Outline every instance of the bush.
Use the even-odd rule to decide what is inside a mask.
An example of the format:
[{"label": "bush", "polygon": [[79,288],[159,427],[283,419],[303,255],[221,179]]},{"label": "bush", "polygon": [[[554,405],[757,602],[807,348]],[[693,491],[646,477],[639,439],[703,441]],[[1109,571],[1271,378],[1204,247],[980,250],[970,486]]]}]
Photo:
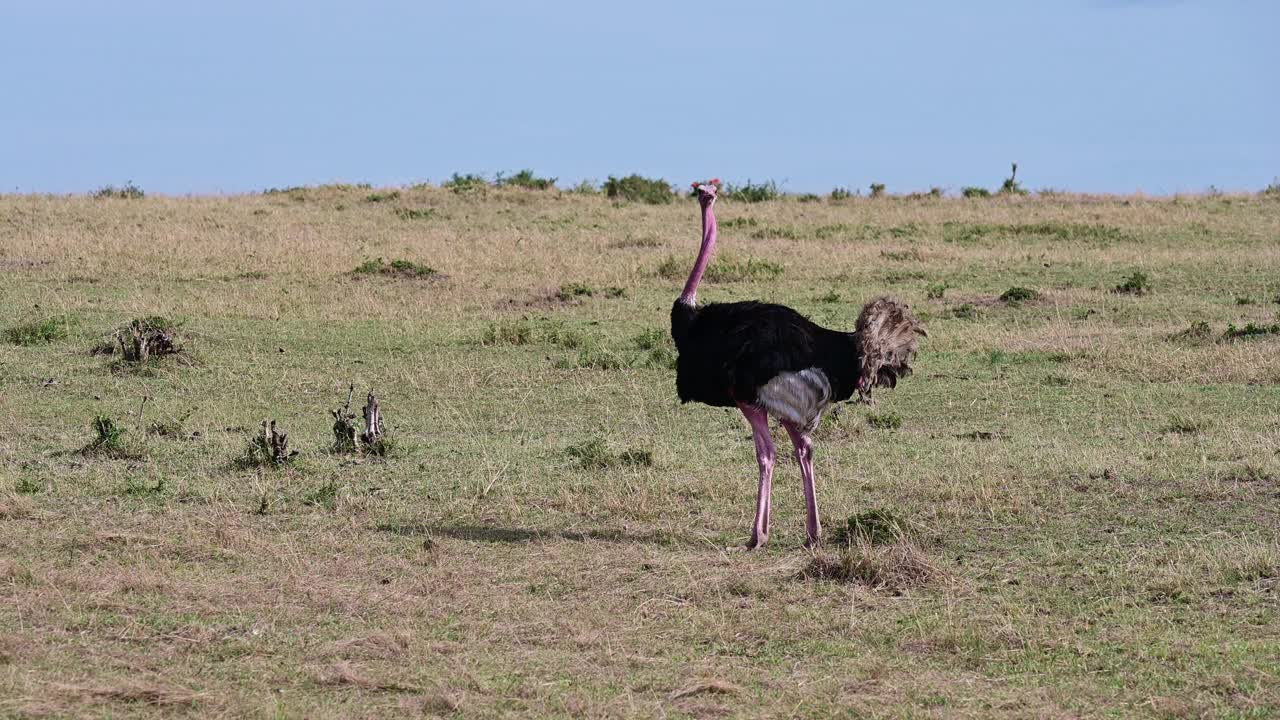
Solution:
[{"label": "bush", "polygon": [[130,181],[120,188],[110,185],[103,186],[91,194],[92,198],[105,199],[142,199],[145,195],[144,191]]},{"label": "bush", "polygon": [[398,199],[402,193],[395,189],[384,191],[371,193],[366,196],[366,201],[373,203],[378,203],[392,201]]},{"label": "bush", "polygon": [[454,172],[450,179],[442,183],[442,187],[449,189],[456,193],[460,194],[483,189],[487,187],[488,183],[481,175],[475,174],[461,174]]},{"label": "bush", "polygon": [[926,297],[929,299],[942,299],[948,287],[946,283],[939,282],[930,284],[926,289]]},{"label": "bush", "polygon": [[1125,278],[1122,283],[1113,288],[1113,293],[1138,295],[1139,296],[1149,294],[1151,290],[1149,279],[1147,275],[1140,271],[1134,271],[1131,275]]},{"label": "bush", "polygon": [[1233,324],[1229,324],[1223,336],[1224,340],[1231,341],[1269,335],[1280,335],[1280,323],[1276,323],[1271,325],[1257,325],[1253,322],[1249,322],[1243,327],[1237,327]]},{"label": "bush", "polygon": [[972,186],[967,186],[962,188],[961,193],[964,198],[987,198],[991,197],[991,192],[984,188]]},{"label": "bush", "polygon": [[852,197],[852,193],[847,188],[837,187],[830,192],[830,200],[844,200]]},{"label": "bush", "polygon": [[672,202],[675,196],[671,187],[665,180],[645,178],[637,174],[633,174],[622,178],[609,177],[604,184],[603,189],[606,195],[611,198],[655,204],[666,204]]},{"label": "bush", "polygon": [[595,184],[587,180],[583,180],[568,191],[568,192],[577,194],[592,195],[599,194],[600,190]]},{"label": "bush", "polygon": [[777,200],[781,195],[776,184],[773,180],[757,184],[749,180],[743,185],[726,184],[722,196],[734,200],[751,203]]},{"label": "bush", "polygon": [[999,299],[1009,305],[1019,305],[1025,302],[1030,302],[1036,300],[1040,297],[1040,293],[1036,290],[1020,286],[1015,286],[1010,288],[1000,295]]},{"label": "bush", "polygon": [[535,176],[532,170],[524,169],[509,177],[504,177],[500,172],[495,181],[495,185],[499,187],[516,187],[533,190],[543,190],[554,189],[557,178],[542,178]]},{"label": "bush", "polygon": [[115,424],[110,417],[103,415],[97,415],[92,424],[95,436],[84,450],[90,453],[100,453],[110,455],[120,455],[123,451],[122,439],[125,429]]},{"label": "bush", "polygon": [[884,196],[886,189],[886,185],[882,183],[872,183],[869,187],[870,193],[870,197],[877,198]]}]

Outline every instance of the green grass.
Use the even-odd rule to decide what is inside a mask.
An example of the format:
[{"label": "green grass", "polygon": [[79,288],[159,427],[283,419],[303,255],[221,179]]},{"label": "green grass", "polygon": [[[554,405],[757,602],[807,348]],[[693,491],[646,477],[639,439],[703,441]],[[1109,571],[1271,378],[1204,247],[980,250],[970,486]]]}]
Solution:
[{"label": "green grass", "polygon": [[15,345],[24,346],[33,346],[52,343],[64,340],[68,337],[70,327],[73,323],[72,318],[64,315],[18,324],[5,329],[4,336],[7,341]]},{"label": "green grass", "polygon": [[378,258],[364,261],[354,268],[353,273],[359,275],[393,277],[415,279],[426,279],[438,276],[438,271],[430,266],[404,259],[394,259],[389,262],[380,257]]},{"label": "green grass", "polygon": [[[393,202],[366,202],[375,189],[351,184],[240,196],[87,201],[84,197],[0,196],[0,217],[38,219],[40,227],[0,222],[3,328],[73,316],[65,338],[0,348],[0,717],[104,717],[1094,717],[1266,717],[1278,715],[1280,462],[1277,450],[1280,362],[1275,273],[1280,204],[1269,196],[1082,198],[1068,194],[988,200],[843,197],[839,202],[724,203],[718,261],[733,271],[699,289],[700,303],[759,299],[786,304],[832,329],[851,330],[864,301],[889,292],[909,303],[928,329],[914,375],[875,395],[876,407],[828,412],[816,436],[814,463],[827,543],[806,551],[802,484],[786,433],[775,426],[773,525],[766,549],[740,554],[754,515],[758,472],[750,432],[737,409],[679,403],[668,315],[699,245],[698,205],[685,196],[657,206],[591,194],[405,187]],[[133,318],[178,317],[195,358],[123,373],[89,350]],[[333,453],[333,415],[352,385],[377,392],[394,452]],[[440,267],[448,282],[394,281],[351,269],[380,256]],[[239,463],[267,417],[289,434],[289,461]],[[1139,267],[1157,291],[1141,297],[1111,292]],[[1052,299],[1008,309],[997,296],[1020,286]],[[430,221],[407,223],[396,207],[435,209]],[[751,237],[760,228],[792,228],[795,238]]]}]

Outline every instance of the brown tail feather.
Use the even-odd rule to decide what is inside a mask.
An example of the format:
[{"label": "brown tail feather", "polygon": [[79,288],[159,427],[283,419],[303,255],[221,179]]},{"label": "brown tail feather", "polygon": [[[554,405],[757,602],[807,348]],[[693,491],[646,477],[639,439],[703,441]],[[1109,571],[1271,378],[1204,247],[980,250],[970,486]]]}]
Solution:
[{"label": "brown tail feather", "polygon": [[910,363],[918,351],[917,336],[927,336],[927,333],[910,312],[907,305],[889,297],[879,297],[864,305],[857,322],[856,332],[862,356],[861,372],[857,384],[860,399],[868,404],[872,402],[871,391],[874,386],[894,388],[899,379],[912,374]]}]

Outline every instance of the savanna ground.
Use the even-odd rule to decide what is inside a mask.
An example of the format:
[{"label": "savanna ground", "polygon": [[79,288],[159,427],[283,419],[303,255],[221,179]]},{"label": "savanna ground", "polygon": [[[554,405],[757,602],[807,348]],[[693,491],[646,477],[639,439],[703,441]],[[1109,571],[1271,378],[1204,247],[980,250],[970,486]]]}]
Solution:
[{"label": "savanna ground", "polygon": [[[404,715],[618,717],[1273,717],[1280,708],[1280,333],[1280,202],[1273,197],[877,199],[719,203],[722,260],[701,299],[785,301],[822,323],[849,328],[862,302],[887,291],[911,303],[930,331],[914,375],[870,410],[850,404],[819,428],[816,469],[829,542],[818,556],[805,551],[799,472],[788,457],[776,470],[773,536],[764,552],[727,552],[748,538],[757,477],[749,431],[737,413],[676,402],[667,316],[699,241],[695,202],[647,206],[558,191],[326,188],[227,198],[0,197],[0,303],[5,331],[0,360],[0,712],[7,716],[351,717]],[[389,458],[330,453],[332,416],[351,386],[379,393],[394,444]],[[176,321],[184,354],[134,366],[91,351],[132,318],[156,315]],[[276,419],[300,454],[281,469],[239,460],[263,419]],[[437,272],[352,273],[376,258],[411,260]],[[89,450],[98,414],[125,430],[117,445]],[[865,532],[843,546],[833,532],[854,515]],[[1149,292],[1114,292],[1142,272]],[[1223,333],[1253,323],[1254,333],[1229,342]],[[1034,295],[999,300],[1013,286]]]}]

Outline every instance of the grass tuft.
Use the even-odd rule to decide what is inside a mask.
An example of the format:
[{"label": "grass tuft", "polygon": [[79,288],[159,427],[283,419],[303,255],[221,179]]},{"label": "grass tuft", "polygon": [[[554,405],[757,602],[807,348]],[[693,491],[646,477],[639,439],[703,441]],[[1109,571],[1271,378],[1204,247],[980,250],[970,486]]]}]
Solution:
[{"label": "grass tuft", "polygon": [[557,292],[556,297],[562,301],[568,301],[583,297],[592,297],[596,293],[595,289],[584,283],[574,282],[564,284]]},{"label": "grass tuft", "polygon": [[579,444],[566,448],[565,453],[572,458],[584,469],[608,469],[620,467],[650,467],[654,465],[654,457],[652,451],[645,449],[630,448],[618,453],[612,452],[602,438],[591,438]]},{"label": "grass tuft", "polygon": [[892,411],[873,412],[867,414],[867,422],[870,427],[878,429],[889,430],[895,430],[900,429],[903,423],[901,416]]},{"label": "grass tuft", "polygon": [[10,343],[21,346],[33,346],[47,344],[66,339],[69,334],[69,328],[73,323],[73,319],[69,316],[63,315],[24,323],[5,329],[5,337]]},{"label": "grass tuft", "polygon": [[1016,306],[1028,302],[1032,302],[1040,298],[1040,293],[1036,290],[1020,286],[1011,287],[999,296],[1000,301],[1012,306]]},{"label": "grass tuft", "polygon": [[1142,296],[1149,294],[1151,291],[1151,285],[1148,277],[1144,272],[1135,270],[1118,285],[1114,287],[1112,291],[1119,294],[1128,294]]},{"label": "grass tuft", "polygon": [[85,451],[92,454],[118,455],[124,454],[123,437],[126,432],[124,428],[116,424],[112,418],[99,414],[94,419],[91,426],[94,432],[94,437],[86,447]]},{"label": "grass tuft", "polygon": [[835,527],[830,536],[830,542],[839,546],[849,546],[864,542],[874,545],[890,544],[903,539],[906,535],[904,522],[891,510],[877,508],[848,517],[845,522]]},{"label": "grass tuft", "polygon": [[1193,418],[1182,415],[1171,415],[1166,425],[1162,428],[1161,432],[1172,434],[1199,434],[1208,430],[1211,426],[1211,422],[1205,419]]},{"label": "grass tuft", "polygon": [[437,211],[433,208],[396,208],[395,213],[399,218],[412,221],[432,219],[437,216]]},{"label": "grass tuft", "polygon": [[357,275],[389,277],[411,279],[428,279],[437,277],[439,274],[437,270],[429,266],[404,259],[394,259],[388,263],[382,257],[364,261],[353,270],[353,274]]}]

